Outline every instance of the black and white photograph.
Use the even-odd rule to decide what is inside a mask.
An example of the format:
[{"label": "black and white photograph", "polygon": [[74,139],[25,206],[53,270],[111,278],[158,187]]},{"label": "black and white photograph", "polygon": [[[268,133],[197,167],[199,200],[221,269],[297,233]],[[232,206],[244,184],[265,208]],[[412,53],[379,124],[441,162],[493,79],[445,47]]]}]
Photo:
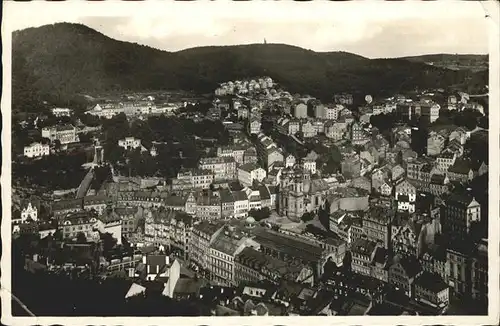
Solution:
[{"label": "black and white photograph", "polygon": [[2,134],[2,323],[10,325],[49,324],[166,324],[179,325],[336,324],[444,324],[491,325],[499,323],[499,90],[499,5],[497,1],[356,2],[78,2],[5,2],[2,26],[3,53]]}]

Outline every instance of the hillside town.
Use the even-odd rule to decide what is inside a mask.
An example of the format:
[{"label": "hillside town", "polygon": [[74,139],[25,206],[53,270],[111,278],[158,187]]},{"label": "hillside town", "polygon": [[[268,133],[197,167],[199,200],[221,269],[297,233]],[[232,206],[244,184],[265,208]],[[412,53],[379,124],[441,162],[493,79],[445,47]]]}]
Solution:
[{"label": "hillside town", "polygon": [[[113,303],[161,310],[161,305],[191,305],[183,314],[222,316],[365,315],[429,315],[485,313],[488,305],[488,110],[476,96],[459,90],[429,89],[383,97],[345,93],[333,94],[329,103],[305,94],[292,94],[268,76],[221,82],[207,101],[188,96],[172,102],[153,92],[103,98],[88,104],[85,110],[52,107],[49,112],[17,120],[14,129],[12,196],[13,271],[19,267],[30,281],[32,291],[44,291],[44,284],[88,282],[95,291],[113,281]],[[84,313],[86,303],[73,303],[73,312]]]}]

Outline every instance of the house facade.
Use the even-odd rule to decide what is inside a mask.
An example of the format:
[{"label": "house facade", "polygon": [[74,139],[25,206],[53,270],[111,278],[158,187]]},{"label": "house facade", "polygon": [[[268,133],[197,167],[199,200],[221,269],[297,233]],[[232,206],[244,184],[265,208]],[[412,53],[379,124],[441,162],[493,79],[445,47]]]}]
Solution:
[{"label": "house facade", "polygon": [[50,155],[50,147],[48,144],[44,144],[35,142],[25,147],[23,152],[25,157],[32,158],[45,156]]}]

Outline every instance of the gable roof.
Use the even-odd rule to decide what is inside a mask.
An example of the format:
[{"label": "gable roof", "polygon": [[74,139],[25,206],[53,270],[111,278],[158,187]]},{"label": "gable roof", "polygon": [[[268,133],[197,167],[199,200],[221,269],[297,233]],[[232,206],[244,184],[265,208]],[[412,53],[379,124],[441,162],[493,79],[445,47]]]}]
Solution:
[{"label": "gable roof", "polygon": [[239,201],[248,200],[248,196],[245,191],[233,191],[232,194],[235,201]]},{"label": "gable roof", "polygon": [[376,248],[376,243],[367,239],[359,238],[352,244],[351,251],[354,252],[361,254],[370,256]]},{"label": "gable roof", "polygon": [[179,278],[181,279],[178,279],[174,288],[174,294],[195,294],[199,293],[201,288],[205,285],[205,281],[202,279],[194,280],[196,279],[183,278]]},{"label": "gable roof", "polygon": [[220,193],[221,203],[227,203],[234,202],[234,198],[233,195],[229,189],[223,189],[218,193]]},{"label": "gable roof", "polygon": [[135,283],[133,283],[130,287],[130,288],[126,294],[125,297],[126,298],[132,297],[141,293],[145,293],[146,291],[146,287],[143,286]]},{"label": "gable roof", "polygon": [[406,178],[405,178],[401,179],[401,180],[397,182],[395,186],[398,187],[403,183],[405,182],[411,185],[412,187],[417,188],[413,183],[414,182],[412,182]]},{"label": "gable roof", "polygon": [[437,174],[433,174],[431,177],[430,183],[432,184],[443,185],[445,184],[446,177],[445,175]]},{"label": "gable roof", "polygon": [[439,292],[448,288],[448,286],[438,274],[431,273],[426,271],[424,271],[420,276],[416,278],[415,283],[414,281],[415,286],[419,286],[425,289],[427,289],[435,293]]},{"label": "gable roof", "polygon": [[247,172],[251,172],[260,168],[262,168],[256,163],[247,163],[242,165],[241,166],[240,164],[239,169]]},{"label": "gable roof", "polygon": [[460,174],[468,174],[471,169],[471,165],[470,161],[462,159],[458,158],[460,159],[456,159],[454,164],[447,170],[450,172]]},{"label": "gable roof", "polygon": [[267,200],[271,199],[271,197],[270,193],[267,188],[267,187],[263,185],[259,185],[259,187],[258,188],[261,200]]},{"label": "gable roof", "polygon": [[404,257],[400,258],[399,263],[402,267],[408,277],[411,278],[415,277],[421,270],[421,266],[419,262],[416,258],[412,257]]},{"label": "gable roof", "polygon": [[387,262],[388,254],[387,250],[385,248],[381,247],[377,247],[376,250],[373,261],[374,263],[383,265]]}]

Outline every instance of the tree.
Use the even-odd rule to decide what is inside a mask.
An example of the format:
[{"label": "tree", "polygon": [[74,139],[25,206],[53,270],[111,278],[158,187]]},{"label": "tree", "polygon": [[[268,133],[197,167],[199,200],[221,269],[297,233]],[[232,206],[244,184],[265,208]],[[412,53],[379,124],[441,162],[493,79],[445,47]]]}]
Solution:
[{"label": "tree", "polygon": [[76,113],[76,117],[80,120],[80,122],[87,126],[94,127],[100,125],[101,123],[100,119],[98,117],[88,114],[86,114],[82,112],[83,113]]},{"label": "tree", "polygon": [[351,271],[352,257],[351,253],[348,251],[346,251],[345,256],[344,254],[342,269],[347,272],[349,272]]},{"label": "tree", "polygon": [[484,116],[479,119],[479,121],[478,126],[484,129],[489,129],[489,120],[488,116]]},{"label": "tree", "polygon": [[310,221],[314,219],[315,215],[313,212],[307,212],[302,215],[301,220],[305,223]]},{"label": "tree", "polygon": [[57,152],[58,151],[61,149],[61,143],[59,139],[56,139],[54,142],[54,148]]},{"label": "tree", "polygon": [[476,137],[472,136],[466,143],[464,147],[469,154],[470,160],[477,162],[488,162],[489,157],[488,144],[488,140],[480,137]]},{"label": "tree", "polygon": [[329,218],[330,204],[328,200],[328,198],[325,202],[324,206],[325,208],[320,207],[319,211],[318,212],[318,218],[321,224],[327,228],[328,230],[329,228]]},{"label": "tree", "polygon": [[53,239],[56,241],[62,241],[63,239],[63,235],[61,229],[57,229],[54,233],[53,235]]},{"label": "tree", "polygon": [[378,128],[381,133],[385,131],[390,130],[395,126],[396,118],[394,113],[388,113],[390,114],[386,114],[372,115],[370,118],[370,124],[374,127]]},{"label": "tree", "polygon": [[330,257],[324,265],[323,270],[323,277],[327,279],[328,277],[333,275],[336,272],[337,268],[336,264],[333,262],[331,258]]},{"label": "tree", "polygon": [[362,150],[363,152],[364,148],[362,145],[355,144],[357,145],[354,145],[354,149],[357,154],[360,154]]},{"label": "tree", "polygon": [[77,243],[86,243],[87,241],[86,235],[82,232],[78,232],[77,235]]},{"label": "tree", "polygon": [[103,244],[103,249],[104,253],[106,253],[110,251],[115,247],[117,243],[117,239],[114,238],[111,234],[107,232],[101,235],[101,240]]},{"label": "tree", "polygon": [[90,134],[86,133],[83,133],[79,135],[80,144],[81,143],[90,143],[92,142],[92,138]]},{"label": "tree", "polygon": [[256,221],[261,221],[261,220],[269,218],[271,212],[269,208],[265,207],[261,209],[252,209],[249,211],[249,215],[253,217],[255,220]]}]

